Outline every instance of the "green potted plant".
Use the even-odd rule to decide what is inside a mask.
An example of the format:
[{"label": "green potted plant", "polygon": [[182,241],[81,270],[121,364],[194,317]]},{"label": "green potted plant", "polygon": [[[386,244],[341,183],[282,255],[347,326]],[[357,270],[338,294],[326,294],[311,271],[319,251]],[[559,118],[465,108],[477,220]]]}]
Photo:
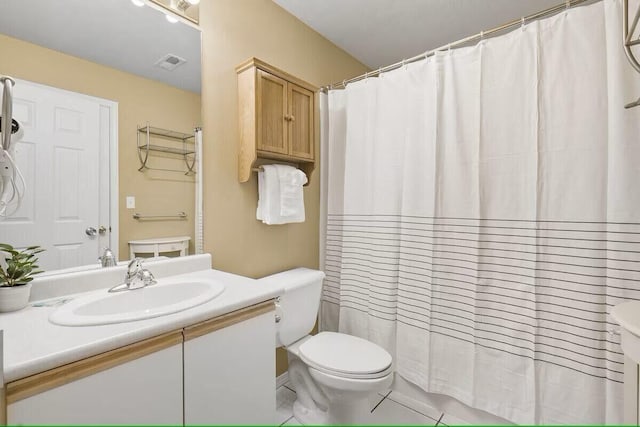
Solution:
[{"label": "green potted plant", "polygon": [[0,312],[6,312],[19,310],[25,307],[28,303],[31,287],[32,276],[42,272],[37,270],[38,268],[36,254],[45,250],[37,246],[31,246],[21,250],[16,250],[12,245],[0,243],[0,252],[5,253],[4,263],[0,264]]}]

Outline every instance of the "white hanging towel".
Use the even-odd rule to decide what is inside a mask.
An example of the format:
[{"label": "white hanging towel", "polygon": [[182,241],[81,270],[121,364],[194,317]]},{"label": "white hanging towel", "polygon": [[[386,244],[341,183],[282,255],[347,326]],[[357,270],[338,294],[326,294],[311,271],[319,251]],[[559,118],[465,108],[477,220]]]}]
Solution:
[{"label": "white hanging towel", "polygon": [[307,181],[306,175],[301,171],[291,166],[283,165],[263,165],[258,173],[259,201],[256,215],[258,219],[269,225],[301,222],[305,222],[305,217],[303,193],[303,186]]}]

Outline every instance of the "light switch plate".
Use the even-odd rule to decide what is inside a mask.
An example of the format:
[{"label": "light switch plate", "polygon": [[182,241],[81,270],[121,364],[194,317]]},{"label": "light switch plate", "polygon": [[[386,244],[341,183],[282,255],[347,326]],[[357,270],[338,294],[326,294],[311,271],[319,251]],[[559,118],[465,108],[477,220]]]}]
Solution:
[{"label": "light switch plate", "polygon": [[127,196],[126,199],[126,208],[129,209],[135,209],[135,197],[133,196]]}]

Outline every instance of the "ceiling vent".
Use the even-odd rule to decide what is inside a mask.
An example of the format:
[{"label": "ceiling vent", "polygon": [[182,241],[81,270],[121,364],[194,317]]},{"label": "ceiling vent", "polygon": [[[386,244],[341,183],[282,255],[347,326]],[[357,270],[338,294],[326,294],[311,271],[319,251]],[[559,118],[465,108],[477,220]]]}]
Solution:
[{"label": "ceiling vent", "polygon": [[169,71],[172,71],[179,66],[187,62],[184,58],[171,54],[167,54],[158,60],[154,65]]}]

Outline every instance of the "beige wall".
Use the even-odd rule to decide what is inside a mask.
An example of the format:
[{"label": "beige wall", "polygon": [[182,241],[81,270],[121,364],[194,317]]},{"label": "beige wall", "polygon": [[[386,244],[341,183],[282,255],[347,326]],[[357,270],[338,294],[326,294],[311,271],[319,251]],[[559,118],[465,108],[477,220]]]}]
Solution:
[{"label": "beige wall", "polygon": [[[128,240],[154,237],[187,235],[193,238],[194,190],[193,179],[185,179],[182,174],[165,172],[137,172],[140,165],[136,152],[136,125],[145,125],[148,120],[152,125],[188,133],[200,122],[200,95],[170,86],[5,36],[0,34],[0,53],[3,59],[0,63],[0,73],[14,77],[118,102],[119,140],[119,155],[120,259],[128,259]],[[128,194],[136,197],[136,211],[149,214],[184,211],[188,214],[188,221],[169,221],[139,222],[132,218],[133,210],[126,210],[125,198]],[[160,159],[166,164],[182,165],[179,161]]]},{"label": "beige wall", "polygon": [[[257,180],[255,176],[246,183],[240,184],[237,179],[237,153],[238,133],[236,65],[251,57],[256,57],[311,83],[319,86],[366,72],[366,67],[269,0],[217,0],[200,2],[200,11],[203,47],[202,72],[203,79],[202,98],[202,111],[204,135],[204,170],[205,250],[212,253],[214,268],[253,277],[258,277],[298,266],[318,268],[319,218],[319,166],[310,178],[310,184],[305,190],[306,223],[275,226],[267,226],[256,220]],[[281,351],[278,358],[278,374],[286,368],[286,359]]]}]

